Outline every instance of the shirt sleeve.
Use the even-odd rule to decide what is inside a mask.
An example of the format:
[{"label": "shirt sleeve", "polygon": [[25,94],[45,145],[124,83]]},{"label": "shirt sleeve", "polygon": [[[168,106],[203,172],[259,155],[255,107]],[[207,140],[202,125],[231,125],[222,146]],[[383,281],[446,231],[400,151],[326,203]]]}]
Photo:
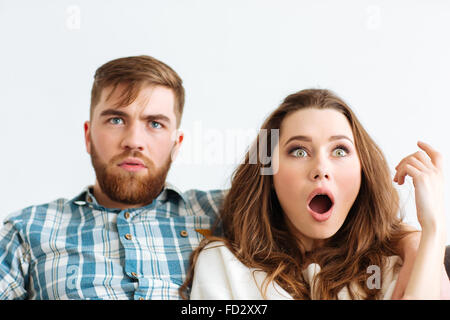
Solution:
[{"label": "shirt sleeve", "polygon": [[[195,267],[194,276],[190,298],[194,300],[259,300],[264,299],[260,288],[266,276],[264,272],[260,271],[256,271],[242,264],[224,244],[217,241],[209,244],[202,250],[198,257]],[[267,288],[265,299],[292,299],[282,288],[272,283]]]},{"label": "shirt sleeve", "polygon": [[0,230],[0,300],[25,299],[27,295],[26,282],[29,264],[29,254],[28,245],[23,240],[19,232],[12,223],[6,222]]},{"label": "shirt sleeve", "polygon": [[226,268],[223,257],[219,248],[222,244],[218,243],[213,243],[204,248],[199,255],[196,263],[192,287],[190,297],[193,300],[217,300],[221,299],[226,300],[233,299],[231,289],[229,284],[229,280],[226,274]]}]

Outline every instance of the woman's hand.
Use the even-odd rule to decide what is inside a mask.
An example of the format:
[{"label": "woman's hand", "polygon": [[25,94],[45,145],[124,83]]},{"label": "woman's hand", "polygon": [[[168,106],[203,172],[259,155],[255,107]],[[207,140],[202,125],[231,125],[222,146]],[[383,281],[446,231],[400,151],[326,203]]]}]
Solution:
[{"label": "woman's hand", "polygon": [[428,144],[419,141],[417,144],[425,152],[418,151],[402,159],[395,169],[397,171],[394,179],[399,185],[403,185],[407,174],[412,178],[415,189],[415,197],[418,221],[422,227],[422,231],[428,232],[428,230],[435,232],[437,228],[445,228],[444,197],[443,161],[441,154],[435,150]]},{"label": "woman's hand", "polygon": [[443,161],[441,155],[429,145],[422,142],[418,142],[418,146],[426,153],[419,151],[406,157],[397,165],[394,179],[399,185],[403,185],[407,174],[412,177],[415,190],[415,197],[418,220],[422,227],[422,231],[418,248],[411,271],[410,277],[402,297],[404,299],[438,299],[441,297],[442,289],[449,285],[448,278],[443,280],[442,275],[446,236],[445,225],[444,196]]}]

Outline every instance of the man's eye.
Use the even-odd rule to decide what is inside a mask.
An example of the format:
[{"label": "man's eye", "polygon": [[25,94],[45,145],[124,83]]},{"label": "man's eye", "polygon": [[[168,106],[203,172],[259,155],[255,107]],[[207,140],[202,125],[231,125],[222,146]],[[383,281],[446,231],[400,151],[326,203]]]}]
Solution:
[{"label": "man's eye", "polygon": [[151,127],[157,129],[163,128],[162,127],[162,126],[159,122],[155,121],[151,121],[150,124]]},{"label": "man's eye", "polygon": [[308,155],[306,151],[302,148],[297,148],[293,150],[289,153],[295,157],[302,158],[306,157]]},{"label": "man's eye", "polygon": [[115,125],[122,124],[123,124],[123,119],[115,117],[116,118],[113,118],[109,119],[109,121],[110,123]]}]

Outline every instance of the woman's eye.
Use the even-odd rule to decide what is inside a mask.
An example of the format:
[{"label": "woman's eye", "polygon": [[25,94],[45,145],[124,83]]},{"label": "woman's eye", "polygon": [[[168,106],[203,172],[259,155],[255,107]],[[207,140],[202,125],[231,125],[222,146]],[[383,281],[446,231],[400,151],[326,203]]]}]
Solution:
[{"label": "woman's eye", "polygon": [[333,155],[337,157],[343,157],[347,155],[347,151],[345,149],[341,148],[337,148],[333,151]]},{"label": "woman's eye", "polygon": [[158,129],[162,128],[162,126],[159,122],[153,121],[151,121],[150,124],[152,128]]},{"label": "woman's eye", "polygon": [[298,148],[294,150],[290,153],[294,156],[300,158],[306,157],[308,155],[306,151],[305,150],[301,148]]},{"label": "woman's eye", "polygon": [[109,121],[110,123],[115,125],[122,124],[123,124],[123,120],[120,118],[113,118],[109,119]]}]

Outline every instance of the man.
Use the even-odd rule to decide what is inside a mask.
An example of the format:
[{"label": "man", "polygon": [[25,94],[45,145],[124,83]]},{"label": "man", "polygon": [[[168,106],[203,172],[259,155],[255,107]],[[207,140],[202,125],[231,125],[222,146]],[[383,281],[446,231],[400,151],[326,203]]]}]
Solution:
[{"label": "man", "polygon": [[[190,254],[213,224],[223,199],[224,191],[218,190],[205,192],[193,190],[182,193],[165,181],[169,168],[183,141],[183,134],[178,130],[184,106],[184,89],[180,77],[169,66],[149,56],[119,58],[105,64],[96,71],[91,94],[90,121],[84,123],[86,148],[91,157],[97,181],[71,200],[59,199],[46,204],[28,207],[7,217],[0,232],[0,299],[179,299],[178,290],[185,280]],[[404,262],[396,291],[401,296],[411,272],[420,235],[405,239],[403,243]]]},{"label": "man", "polygon": [[61,199],[42,205],[29,207],[9,216],[0,232],[0,299],[179,299],[178,289],[184,280],[190,253],[203,238],[202,231],[211,228],[223,195],[221,191],[200,192],[194,190],[182,193],[165,181],[169,168],[183,140],[183,134],[178,130],[184,106],[184,89],[180,77],[167,65],[151,57],[139,56],[117,59],[106,63],[96,71],[91,95],[90,120],[84,123],[86,148],[91,157],[96,176],[96,183],[71,200]]}]

